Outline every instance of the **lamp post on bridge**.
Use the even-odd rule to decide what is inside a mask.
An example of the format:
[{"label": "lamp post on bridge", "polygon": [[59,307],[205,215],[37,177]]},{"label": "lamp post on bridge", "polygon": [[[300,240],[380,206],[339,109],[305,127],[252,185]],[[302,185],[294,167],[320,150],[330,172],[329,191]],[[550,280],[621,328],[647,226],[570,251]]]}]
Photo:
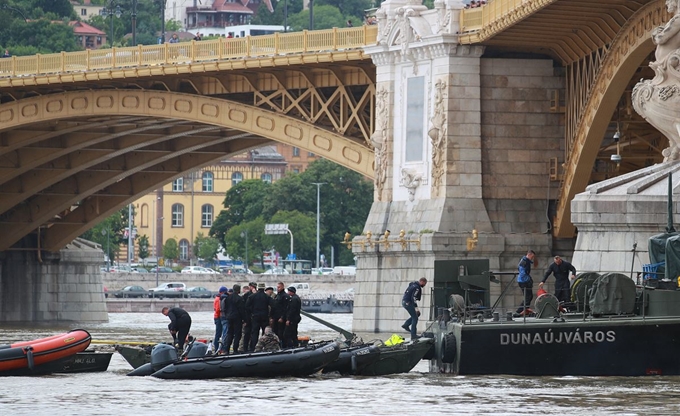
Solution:
[{"label": "lamp post on bridge", "polygon": [[111,261],[110,252],[110,229],[106,228],[101,230],[102,235],[106,235],[107,237],[107,250],[106,254],[107,260],[107,272],[110,272],[110,265]]},{"label": "lamp post on bridge", "polygon": [[166,42],[165,23],[165,18],[166,0],[159,0],[161,4],[161,42],[159,43],[163,44]]},{"label": "lamp post on bridge", "polygon": [[246,228],[244,231],[240,233],[241,237],[246,239],[245,240],[245,266],[246,274],[249,269],[249,264],[248,245],[248,231]]},{"label": "lamp post on bridge", "polygon": [[320,186],[327,183],[313,183],[311,184],[316,185],[317,189],[317,208],[316,217],[317,221],[316,228],[316,267],[318,271],[320,264]]},{"label": "lamp post on bridge", "polygon": [[110,16],[110,34],[109,45],[113,48],[114,30],[114,24],[113,17],[121,18],[122,12],[119,4],[114,7],[114,0],[110,0],[107,7],[101,10],[101,15],[105,18]]}]

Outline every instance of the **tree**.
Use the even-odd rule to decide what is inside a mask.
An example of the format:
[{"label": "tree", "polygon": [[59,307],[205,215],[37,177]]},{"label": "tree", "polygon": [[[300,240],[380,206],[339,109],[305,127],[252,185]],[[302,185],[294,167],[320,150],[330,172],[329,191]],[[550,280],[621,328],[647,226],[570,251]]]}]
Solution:
[{"label": "tree", "polygon": [[[316,222],[314,217],[299,211],[279,211],[270,219],[271,223],[279,223],[288,224],[288,229],[292,232],[294,239],[294,250],[298,259],[311,259],[315,258],[316,243]],[[267,246],[272,246],[285,258],[290,252],[290,235],[266,235]]]},{"label": "tree", "polygon": [[124,236],[124,230],[127,226],[128,220],[128,205],[114,214],[108,217],[92,228],[81,235],[80,237],[97,243],[101,245],[103,250],[111,260],[115,258],[120,246],[127,243],[127,237]]},{"label": "tree", "polygon": [[147,235],[143,235],[139,238],[138,243],[139,253],[139,258],[143,261],[147,258],[149,257],[149,241]]},{"label": "tree", "polygon": [[[315,10],[315,20],[316,18],[316,11],[320,6],[327,5],[333,6],[339,9],[340,13],[346,16],[363,16],[366,10],[372,7],[372,1],[368,0],[315,0],[314,8]],[[353,21],[355,25],[359,25],[362,20]]]},{"label": "tree", "polygon": [[218,251],[220,243],[216,238],[212,237],[206,236],[200,231],[196,236],[193,247],[193,252],[194,256],[198,257],[206,261],[214,261]]},{"label": "tree", "polygon": [[253,220],[261,215],[265,198],[269,192],[272,185],[259,179],[254,179],[241,182],[227,191],[223,204],[226,209],[221,211],[212,226],[209,235],[217,238],[219,242],[226,242],[225,235],[229,229],[239,224]]},{"label": "tree", "polygon": [[178,258],[179,254],[179,250],[177,240],[173,238],[169,238],[163,246],[163,258],[174,261]]},{"label": "tree", "polygon": [[[245,259],[246,244],[245,235],[245,231],[248,230],[248,244],[249,254],[248,258],[250,262],[255,259],[261,259],[261,253],[265,250],[271,247],[271,245],[267,246],[267,242],[265,237],[269,237],[264,234],[265,221],[261,216],[253,220],[231,227],[225,235],[225,244],[226,252],[232,257]],[[240,236],[243,232],[244,236]]]}]

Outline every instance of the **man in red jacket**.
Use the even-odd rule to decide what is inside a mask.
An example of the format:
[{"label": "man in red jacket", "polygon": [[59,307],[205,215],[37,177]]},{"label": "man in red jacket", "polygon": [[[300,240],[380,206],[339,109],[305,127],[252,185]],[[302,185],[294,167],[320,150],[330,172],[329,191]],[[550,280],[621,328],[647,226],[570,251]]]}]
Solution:
[{"label": "man in red jacket", "polygon": [[223,331],[223,325],[221,317],[221,312],[220,305],[221,295],[227,291],[227,287],[221,286],[218,293],[215,297],[213,307],[214,311],[215,337],[214,335],[213,346],[216,352],[219,350],[219,343],[222,337]]}]

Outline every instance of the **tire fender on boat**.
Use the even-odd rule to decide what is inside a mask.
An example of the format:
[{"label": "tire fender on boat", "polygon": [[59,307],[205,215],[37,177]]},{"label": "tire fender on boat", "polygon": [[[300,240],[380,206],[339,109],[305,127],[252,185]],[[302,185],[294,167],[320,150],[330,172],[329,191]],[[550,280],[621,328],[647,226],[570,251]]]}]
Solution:
[{"label": "tire fender on boat", "polygon": [[450,334],[446,334],[442,340],[441,349],[441,359],[442,363],[449,364],[454,363],[456,358],[457,353],[456,336],[452,333],[448,333]]}]

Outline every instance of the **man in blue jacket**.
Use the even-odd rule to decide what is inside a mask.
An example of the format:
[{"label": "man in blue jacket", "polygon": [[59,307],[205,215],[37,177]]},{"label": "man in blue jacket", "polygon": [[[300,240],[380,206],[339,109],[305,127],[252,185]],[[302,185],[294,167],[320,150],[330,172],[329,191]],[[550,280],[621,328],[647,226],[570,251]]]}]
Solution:
[{"label": "man in blue jacket", "polygon": [[529,308],[533,297],[533,281],[531,275],[531,268],[534,263],[535,253],[533,250],[529,250],[525,256],[523,256],[518,265],[518,275],[517,280],[520,288],[523,292],[524,302],[517,310],[517,314],[528,314],[530,310]]},{"label": "man in blue jacket", "polygon": [[411,339],[414,340],[418,338],[416,334],[417,330],[418,317],[420,316],[420,312],[417,306],[417,301],[420,301],[422,292],[422,288],[426,285],[427,279],[423,277],[416,281],[411,282],[404,293],[402,300],[402,306],[406,309],[410,316],[401,327],[411,333]]}]

